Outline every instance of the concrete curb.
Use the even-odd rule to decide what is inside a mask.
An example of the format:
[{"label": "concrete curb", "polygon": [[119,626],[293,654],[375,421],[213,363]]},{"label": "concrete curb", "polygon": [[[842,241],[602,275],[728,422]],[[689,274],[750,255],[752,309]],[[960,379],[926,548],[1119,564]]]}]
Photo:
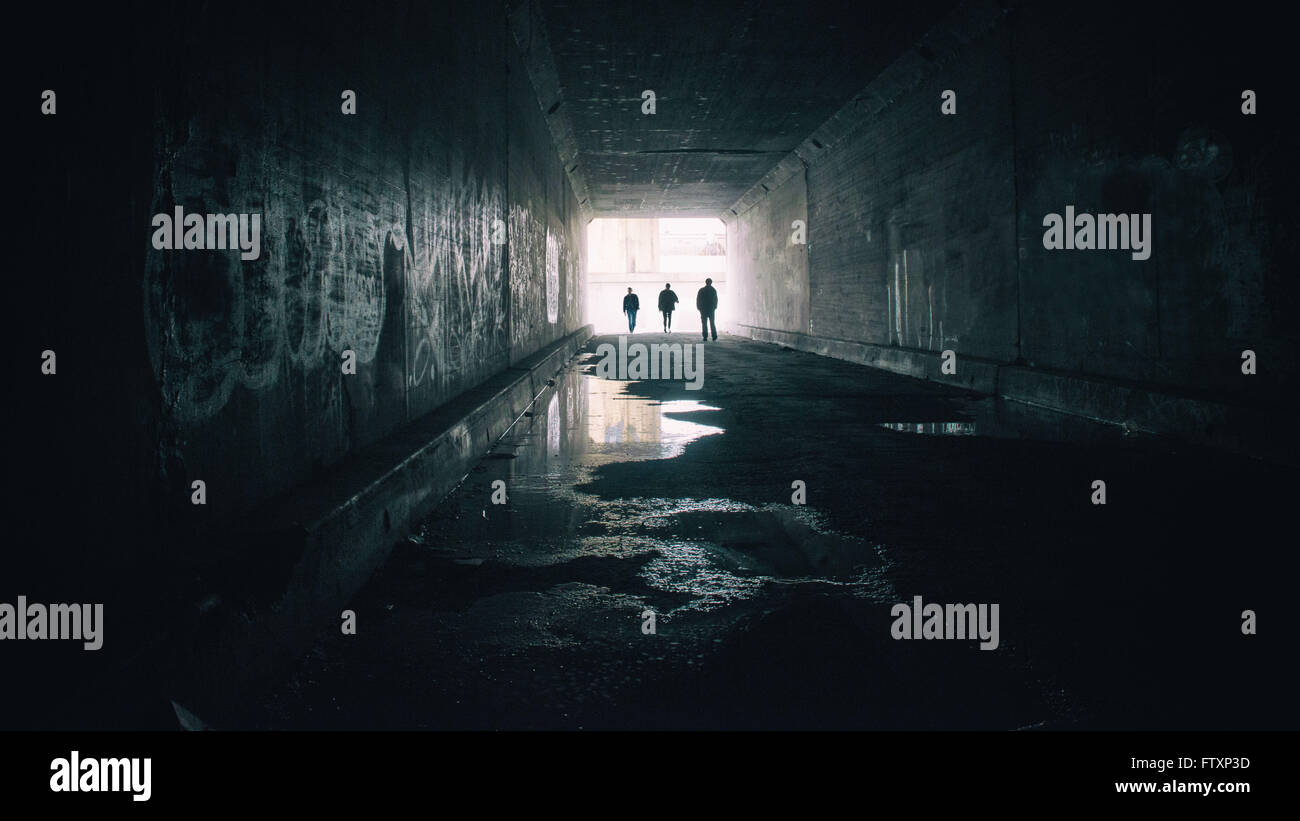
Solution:
[{"label": "concrete curb", "polygon": [[1134,430],[1174,437],[1238,454],[1287,465],[1300,465],[1300,453],[1293,425],[1279,414],[1207,399],[1185,397],[1102,379],[1017,366],[1002,366],[998,377],[999,397],[1124,426]]},{"label": "concrete curb", "polygon": [[740,325],[735,332],[753,339],[861,364],[1034,406],[1157,435],[1170,436],[1246,456],[1289,465],[1300,465],[1300,449],[1291,422],[1281,415],[1203,398],[1190,398],[1095,377],[1054,372],[962,356],[959,351],[957,375],[942,375],[940,353],[816,337],[794,332]]},{"label": "concrete curb", "polygon": [[737,329],[737,333],[759,341],[782,345],[803,351],[861,364],[982,393],[993,394],[997,392],[999,365],[995,362],[963,356],[958,352],[957,374],[949,375],[941,373],[942,360],[940,353],[811,336],[806,334],[740,325]]},{"label": "concrete curb", "polygon": [[[242,534],[278,578],[269,590],[248,597],[243,591],[221,594],[222,603],[206,614],[184,669],[182,688],[198,714],[213,715],[212,722],[220,725],[220,717],[212,714],[226,705],[242,702],[274,680],[297,660],[297,652],[330,623],[338,624],[342,608],[382,563],[400,540],[452,490],[537,399],[569,360],[582,350],[594,330],[587,326],[516,364],[375,445],[365,449],[321,479],[304,485],[255,516]],[[262,576],[257,562],[245,571],[250,578]]]}]

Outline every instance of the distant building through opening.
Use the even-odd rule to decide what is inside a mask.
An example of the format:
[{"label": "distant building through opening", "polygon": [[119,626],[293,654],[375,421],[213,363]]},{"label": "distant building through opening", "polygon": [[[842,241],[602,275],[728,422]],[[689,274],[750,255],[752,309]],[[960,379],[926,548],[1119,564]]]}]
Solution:
[{"label": "distant building through opening", "polygon": [[673,321],[673,332],[699,334],[699,315],[695,308],[695,294],[710,277],[719,294],[719,326],[729,307],[726,286],[726,225],[717,218],[660,218],[638,219],[604,218],[593,220],[588,226],[588,260],[586,321],[594,325],[596,333],[626,333],[628,329],[621,305],[629,287],[638,295],[641,307],[637,322],[637,332],[655,333],[663,330],[656,298],[667,282],[680,299]]}]

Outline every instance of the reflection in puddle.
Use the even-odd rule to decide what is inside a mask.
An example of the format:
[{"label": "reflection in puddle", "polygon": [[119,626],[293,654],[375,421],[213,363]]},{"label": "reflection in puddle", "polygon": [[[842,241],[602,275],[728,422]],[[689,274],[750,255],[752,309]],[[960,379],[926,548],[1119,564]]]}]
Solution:
[{"label": "reflection in puddle", "polygon": [[739,575],[719,565],[714,554],[704,545],[679,542],[662,542],[656,545],[657,556],[643,568],[641,575],[650,586],[663,592],[688,595],[691,599],[688,603],[662,615],[670,616],[681,610],[708,611],[758,595],[769,581],[768,577]]},{"label": "reflection in puddle", "polygon": [[[734,611],[768,598],[831,591],[880,604],[899,600],[891,582],[892,564],[885,546],[835,530],[826,514],[806,505],[749,503],[720,496],[680,496],[653,476],[691,468],[664,461],[682,458],[689,443],[723,432],[723,411],[694,399],[657,400],[628,393],[629,383],[597,378],[570,367],[493,449],[512,458],[484,461],[438,515],[425,521],[415,535],[411,575],[430,572],[444,561],[451,579],[473,574],[478,584],[498,591],[490,601],[510,604],[510,618],[536,612],[537,618],[518,618],[521,625],[554,616],[554,608],[607,608],[610,591],[623,591],[665,618]],[[644,462],[646,473],[634,472],[610,499],[588,492],[592,475],[617,462]],[[510,490],[507,505],[489,504],[494,479],[502,479]],[[554,634],[523,631],[520,642],[555,643]],[[502,621],[495,612],[475,612],[497,630]],[[515,588],[522,578],[530,585],[526,595]],[[945,423],[971,432],[972,423]]]},{"label": "reflection in puddle", "polygon": [[[682,457],[688,444],[723,432],[720,409],[693,399],[658,400],[627,393],[629,383],[598,378],[570,368],[493,449],[513,458],[485,461],[440,517],[425,521],[412,541],[421,547],[420,556],[439,559],[459,568],[486,568],[484,579],[503,569],[581,568],[581,581],[597,592],[616,589],[624,572],[640,578],[640,585],[680,601],[659,611],[660,616],[718,611],[800,584],[847,589],[849,595],[883,602],[897,600],[888,581],[888,564],[882,547],[835,531],[825,514],[808,507],[780,504],[758,506],[722,497],[669,497],[661,486],[626,488],[627,494],[605,499],[585,491],[593,473],[612,463],[642,462],[650,472],[672,470],[661,461]],[[500,478],[509,486],[508,505],[486,504],[493,481]]]},{"label": "reflection in puddle", "polygon": [[975,435],[976,427],[974,423],[968,422],[895,422],[893,423],[880,423],[880,427],[900,432],[930,435]]},{"label": "reflection in puddle", "polygon": [[895,601],[898,597],[887,577],[891,566],[883,547],[833,531],[825,514],[799,506],[777,505],[752,506],[731,502],[721,506],[682,501],[667,517],[646,516],[640,520],[641,529],[662,535],[649,543],[657,556],[642,569],[642,576],[650,586],[661,591],[689,596],[689,601],[663,614],[668,617],[682,611],[706,612],[762,594],[769,586],[805,584],[850,588],[854,595],[881,602]]},{"label": "reflection in puddle", "polygon": [[596,445],[619,446],[606,449],[625,459],[666,459],[680,456],[686,445],[697,439],[723,432],[721,427],[675,418],[671,415],[719,409],[693,400],[658,401],[626,394],[626,383],[584,376],[587,387],[588,438]]}]

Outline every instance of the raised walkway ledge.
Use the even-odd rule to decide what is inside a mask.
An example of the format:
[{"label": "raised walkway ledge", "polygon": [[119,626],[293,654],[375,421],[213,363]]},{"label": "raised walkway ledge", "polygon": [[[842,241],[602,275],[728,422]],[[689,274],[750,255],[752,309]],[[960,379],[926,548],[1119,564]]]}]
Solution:
[{"label": "raised walkway ledge", "polygon": [[[345,604],[389,556],[392,548],[456,486],[503,435],[528,411],[567,363],[585,346],[594,329],[589,325],[549,345],[377,443],[362,450],[322,476],[304,484],[251,517],[236,536],[246,540],[240,553],[253,559],[245,578],[258,580],[255,588],[219,592],[196,604],[202,612],[193,640],[172,645],[190,648],[188,659],[178,659],[177,699],[198,716],[219,723],[211,705],[237,703],[254,697],[289,669],[312,637],[333,624],[337,630]],[[268,586],[264,572],[270,572],[274,581]]]},{"label": "raised walkway ledge", "polygon": [[957,375],[942,374],[939,352],[817,337],[795,332],[741,325],[734,332],[753,339],[861,364],[1104,423],[1122,425],[1133,431],[1173,438],[1279,464],[1300,467],[1300,439],[1293,421],[1287,414],[1261,410],[1214,399],[1187,397],[1108,379],[961,356]]}]

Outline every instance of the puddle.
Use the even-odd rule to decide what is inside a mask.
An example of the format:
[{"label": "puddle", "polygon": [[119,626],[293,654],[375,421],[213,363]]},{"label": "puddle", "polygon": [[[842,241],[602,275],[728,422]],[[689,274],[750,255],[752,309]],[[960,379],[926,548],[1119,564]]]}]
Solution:
[{"label": "puddle", "polygon": [[952,421],[954,422],[900,422],[880,423],[880,427],[898,432],[927,435],[976,435],[976,424],[971,422]]},{"label": "puddle", "polygon": [[[658,400],[627,393],[628,382],[608,380],[571,368],[558,378],[553,390],[495,446],[491,455],[410,540],[424,557],[466,568],[501,566],[539,569],[595,560],[634,562],[632,573],[651,589],[687,601],[661,615],[682,611],[707,612],[760,597],[773,585],[822,584],[853,587],[853,595],[879,596],[885,583],[880,547],[834,531],[818,510],[783,504],[757,506],[726,498],[665,498],[653,493],[605,499],[582,491],[595,471],[608,464],[668,460],[680,457],[690,443],[724,432],[723,426],[709,421],[720,409],[693,399]],[[508,505],[491,505],[489,487],[498,477],[507,483]]]},{"label": "puddle", "polygon": [[596,449],[621,461],[645,459],[670,459],[681,455],[687,444],[703,437],[723,433],[723,427],[680,418],[684,414],[716,412],[720,409],[692,400],[676,400],[660,401],[628,394],[625,389],[629,383],[573,374],[573,377],[585,382],[587,438]]},{"label": "puddle", "polygon": [[1136,443],[1148,438],[1124,425],[1104,423],[1024,403],[1005,401],[992,397],[945,399],[945,409],[935,407],[919,412],[917,416],[939,417],[939,421],[904,421],[876,422],[878,427],[897,432],[925,436],[974,436],[1004,439],[1030,440],[1074,444],[1097,444],[1130,441]]},{"label": "puddle", "polygon": [[688,595],[691,600],[665,615],[687,610],[708,611],[759,595],[770,585],[805,583],[854,587],[865,597],[883,601],[892,601],[895,594],[887,579],[888,564],[879,546],[830,530],[821,514],[807,509],[774,504],[760,508],[733,505],[728,509],[685,506],[673,514],[642,520],[642,529],[659,534],[654,544],[657,555],[641,572],[649,585],[664,592]]}]

